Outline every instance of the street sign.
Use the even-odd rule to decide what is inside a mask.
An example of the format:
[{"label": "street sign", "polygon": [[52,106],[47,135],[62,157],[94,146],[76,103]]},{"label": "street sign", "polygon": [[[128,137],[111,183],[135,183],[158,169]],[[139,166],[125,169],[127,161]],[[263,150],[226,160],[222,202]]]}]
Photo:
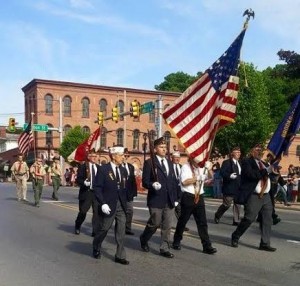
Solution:
[{"label": "street sign", "polygon": [[[42,132],[48,132],[48,125],[37,124],[33,124],[33,131]],[[23,127],[24,131],[28,125],[26,122]]]},{"label": "street sign", "polygon": [[140,113],[142,114],[149,113],[153,110],[155,106],[153,102],[149,102],[142,104],[140,107]]}]

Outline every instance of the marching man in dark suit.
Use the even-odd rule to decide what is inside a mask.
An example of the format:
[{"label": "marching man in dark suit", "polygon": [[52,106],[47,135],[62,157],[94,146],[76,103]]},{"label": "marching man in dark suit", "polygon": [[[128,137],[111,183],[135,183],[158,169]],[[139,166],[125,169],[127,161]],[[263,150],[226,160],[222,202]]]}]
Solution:
[{"label": "marching man in dark suit", "polygon": [[255,219],[260,211],[262,215],[261,234],[261,239],[259,249],[260,250],[275,252],[277,249],[270,246],[270,239],[272,220],[272,212],[273,208],[269,192],[271,187],[271,184],[269,174],[272,170],[272,166],[266,167],[261,160],[263,151],[262,146],[258,144],[251,149],[250,157],[243,160],[241,168],[242,168],[241,183],[238,198],[238,202],[245,204],[245,213],[243,218],[237,228],[232,234],[231,243],[232,247],[238,247],[238,242],[240,238],[249,227]]},{"label": "marching man in dark suit", "polygon": [[127,162],[127,161],[129,157],[130,156],[127,148],[125,148],[124,151],[124,161],[122,165],[126,169],[127,175],[127,188],[126,186],[127,192],[127,199],[126,220],[126,234],[129,235],[134,235],[131,228],[133,215],[133,201],[135,196],[136,198],[137,194],[137,187],[135,175],[135,170],[133,165]]},{"label": "marching man in dark suit", "polygon": [[94,192],[94,182],[95,174],[98,174],[99,167],[96,163],[97,155],[94,149],[89,151],[87,157],[87,161],[83,164],[80,165],[78,169],[76,182],[79,187],[79,193],[78,197],[79,201],[79,212],[76,219],[75,224],[75,234],[79,235],[81,230],[81,226],[85,219],[88,211],[91,206],[93,211],[92,222],[93,229],[92,233],[94,233],[94,230],[98,216],[97,204]]},{"label": "marching man in dark suit", "polygon": [[167,258],[173,258],[174,256],[170,251],[170,238],[172,219],[174,212],[174,207],[178,204],[177,187],[177,183],[172,162],[166,158],[167,148],[166,143],[162,137],[154,140],[154,149],[155,155],[153,159],[148,159],[144,164],[142,179],[143,187],[148,190],[147,200],[147,204],[150,213],[150,217],[144,230],[140,238],[141,247],[144,252],[149,252],[149,247],[148,242],[156,231],[158,227],[161,227],[161,232],[160,255]]},{"label": "marching man in dark suit", "polygon": [[223,195],[223,202],[220,206],[215,214],[214,220],[217,225],[221,218],[226,211],[230,208],[233,202],[233,225],[238,225],[240,218],[240,205],[236,204],[234,200],[238,193],[241,177],[241,167],[239,161],[241,153],[239,147],[234,147],[231,152],[231,158],[223,161],[220,172],[223,179],[222,191]]},{"label": "marching man in dark suit", "polygon": [[115,238],[117,246],[115,257],[115,262],[125,265],[129,265],[129,261],[126,258],[126,254],[124,246],[125,229],[126,219],[126,204],[127,200],[126,181],[127,176],[126,169],[121,166],[124,160],[124,147],[115,146],[110,148],[110,154],[111,162],[100,167],[95,180],[95,184],[94,188],[96,197],[99,204],[99,222],[95,230],[95,236],[93,242],[93,254],[94,258],[99,259],[101,258],[101,246],[108,232],[108,231],[115,220]]}]

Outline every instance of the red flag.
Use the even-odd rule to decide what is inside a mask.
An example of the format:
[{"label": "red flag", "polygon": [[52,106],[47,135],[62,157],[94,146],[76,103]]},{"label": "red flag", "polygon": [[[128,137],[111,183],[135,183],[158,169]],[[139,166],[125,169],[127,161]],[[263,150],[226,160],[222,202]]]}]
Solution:
[{"label": "red flag", "polygon": [[100,127],[90,134],[89,138],[87,139],[74,150],[68,157],[68,161],[85,161],[88,151],[93,149],[97,152],[100,148]]},{"label": "red flag", "polygon": [[31,119],[30,121],[25,129],[20,135],[18,141],[18,147],[21,154],[26,155],[29,151],[32,146],[32,144],[34,140],[32,130],[32,126]]},{"label": "red flag", "polygon": [[237,73],[241,46],[245,32],[245,28],[227,50],[208,70],[177,99],[173,105],[166,109],[162,115],[181,143],[192,158],[201,166],[208,160],[215,135],[218,129],[228,123],[234,121],[236,109],[236,102],[239,78],[235,76]]}]

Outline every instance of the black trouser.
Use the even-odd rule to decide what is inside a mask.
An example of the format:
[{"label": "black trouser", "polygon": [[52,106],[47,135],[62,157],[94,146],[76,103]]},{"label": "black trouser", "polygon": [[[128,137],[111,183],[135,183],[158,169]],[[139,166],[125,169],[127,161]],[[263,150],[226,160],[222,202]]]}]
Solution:
[{"label": "black trouser", "polygon": [[178,220],[174,237],[173,245],[179,245],[182,239],[184,230],[187,222],[192,214],[193,214],[197,227],[199,236],[202,242],[203,248],[209,247],[211,244],[208,233],[208,229],[206,216],[205,205],[203,195],[200,195],[199,203],[195,204],[194,201],[194,195],[190,194],[191,193],[184,192],[181,199],[181,214]]},{"label": "black trouser", "polygon": [[92,222],[93,230],[93,232],[98,219],[98,203],[96,199],[93,191],[88,191],[85,198],[83,200],[79,200],[79,212],[76,219],[75,224],[75,228],[79,230],[86,217],[86,215],[91,206],[93,211]]}]

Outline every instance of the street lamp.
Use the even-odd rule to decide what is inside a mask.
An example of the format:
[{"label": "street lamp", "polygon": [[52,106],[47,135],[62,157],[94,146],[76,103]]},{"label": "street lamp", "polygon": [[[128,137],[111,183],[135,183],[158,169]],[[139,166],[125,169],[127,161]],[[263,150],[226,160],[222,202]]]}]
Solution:
[{"label": "street lamp", "polygon": [[146,159],[147,142],[146,144],[147,137],[148,137],[146,133],[143,134],[144,143],[141,145],[143,145],[144,159],[144,163]]}]

